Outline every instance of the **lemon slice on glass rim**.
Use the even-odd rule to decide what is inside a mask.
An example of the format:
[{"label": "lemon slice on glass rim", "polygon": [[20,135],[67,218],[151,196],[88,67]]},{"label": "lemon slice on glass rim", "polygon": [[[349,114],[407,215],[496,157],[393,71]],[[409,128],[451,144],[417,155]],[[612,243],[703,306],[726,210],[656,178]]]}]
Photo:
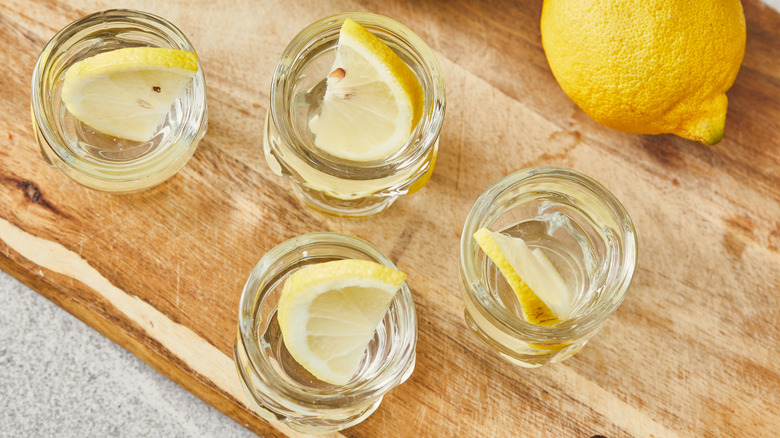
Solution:
[{"label": "lemon slice on glass rim", "polygon": [[336,385],[346,384],[357,372],[367,346],[373,337],[377,327],[384,317],[397,291],[401,288],[406,275],[394,269],[371,261],[347,259],[305,266],[291,274],[285,281],[278,307],[277,317],[285,346],[296,361],[319,380]]},{"label": "lemon slice on glass rim", "polygon": [[340,31],[335,61],[327,80],[327,87],[320,113],[310,120],[309,127],[314,135],[314,145],[329,154],[344,159],[356,161],[371,161],[387,157],[398,151],[407,141],[422,116],[424,101],[422,86],[412,70],[396,53],[376,36],[351,19],[346,19]]},{"label": "lemon slice on glass rim", "polygon": [[104,134],[139,142],[148,141],[156,132],[165,119],[174,101],[198,71],[197,55],[193,52],[183,50],[148,47],[129,47],[101,53],[78,62],[69,67],[65,74],[62,90],[62,100],[69,112],[77,119]]},{"label": "lemon slice on glass rim", "polygon": [[531,250],[522,239],[505,235],[499,232],[492,232],[482,227],[473,236],[480,247],[496,266],[505,278],[516,295],[520,303],[524,317],[529,323],[542,326],[552,326],[568,318],[571,310],[570,298],[567,286],[553,265],[540,249]]}]

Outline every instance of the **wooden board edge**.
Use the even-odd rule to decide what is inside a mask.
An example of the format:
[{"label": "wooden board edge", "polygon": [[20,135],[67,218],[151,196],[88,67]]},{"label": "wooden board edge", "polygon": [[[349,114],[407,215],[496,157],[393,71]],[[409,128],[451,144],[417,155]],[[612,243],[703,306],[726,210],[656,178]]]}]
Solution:
[{"label": "wooden board edge", "polygon": [[112,330],[113,325],[100,315],[72,300],[63,299],[61,290],[41,277],[36,275],[5,255],[0,255],[0,268],[7,273],[100,333],[108,339],[129,351],[158,372],[251,431],[261,436],[281,437],[285,436],[257,416],[246,410],[235,401],[228,398],[208,385],[168,362],[165,358],[125,332]]}]

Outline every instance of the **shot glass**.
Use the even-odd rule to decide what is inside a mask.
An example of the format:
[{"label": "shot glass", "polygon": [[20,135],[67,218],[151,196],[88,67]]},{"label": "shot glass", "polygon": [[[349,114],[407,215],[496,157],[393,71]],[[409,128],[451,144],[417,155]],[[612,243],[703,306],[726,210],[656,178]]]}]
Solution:
[{"label": "shot glass", "polygon": [[377,409],[384,395],[393,388],[407,380],[414,368],[416,355],[417,324],[413,300],[405,283],[396,294],[383,320],[379,325],[355,376],[346,385],[333,385],[321,381],[311,375],[295,361],[285,347],[276,317],[277,307],[285,279],[298,269],[307,265],[342,259],[366,259],[394,268],[394,264],[374,247],[365,241],[345,235],[333,233],[311,233],[285,241],[264,255],[251,273],[242,293],[239,310],[238,335],[234,348],[234,356],[241,382],[254,410],[266,420],[285,423],[301,432],[312,434],[326,433],[352,426],[362,421]]},{"label": "shot glass", "polygon": [[[636,268],[637,246],[634,226],[623,206],[608,190],[592,179],[573,170],[549,167],[537,167],[518,171],[503,178],[488,188],[478,199],[466,219],[461,238],[459,267],[462,296],[465,302],[465,318],[468,325],[484,343],[510,362],[529,368],[562,361],[576,352],[600,329],[606,318],[622,303]],[[500,272],[479,247],[472,234],[483,227],[523,239],[530,248],[540,248],[563,278],[570,295],[571,309],[570,317],[553,326],[532,325],[523,318],[519,302]]]},{"label": "shot glass", "polygon": [[32,121],[36,139],[45,160],[80,184],[96,190],[121,193],[139,191],[156,185],[168,179],[184,166],[194,152],[207,127],[206,89],[203,69],[199,61],[197,74],[175,101],[166,119],[152,138],[144,142],[131,141],[104,134],[81,122],[68,112],[61,98],[63,79],[68,68],[76,62],[100,53],[128,47],[156,47],[194,51],[193,46],[183,33],[168,21],[148,13],[130,10],[114,9],[88,15],[63,28],[45,46],[35,65],[32,80]]},{"label": "shot glass", "polygon": [[[443,79],[439,65],[432,50],[413,32],[394,20],[378,15],[362,13],[351,13],[332,16],[313,23],[301,31],[286,47],[277,65],[272,82],[264,135],[264,149],[266,160],[273,172],[290,180],[294,192],[305,205],[324,213],[345,217],[361,217],[376,214],[388,208],[398,196],[414,192],[423,186],[432,173],[445,111],[445,95]],[[318,114],[320,104],[326,88],[326,81],[334,60],[341,26],[346,18],[351,18],[373,33],[399,55],[415,74],[422,86],[424,97],[424,110],[420,121],[399,151],[382,159],[370,161],[351,161],[332,156],[316,147],[308,124],[310,119]]]}]

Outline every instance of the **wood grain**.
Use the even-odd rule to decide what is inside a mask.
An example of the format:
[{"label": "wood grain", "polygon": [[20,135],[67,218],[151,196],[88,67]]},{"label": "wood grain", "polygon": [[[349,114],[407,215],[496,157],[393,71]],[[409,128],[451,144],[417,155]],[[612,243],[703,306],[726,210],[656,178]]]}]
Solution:
[{"label": "wood grain", "polygon": [[[780,14],[754,0],[744,1],[748,30],[746,56],[730,97],[725,140],[712,148],[670,136],[639,136],[614,131],[594,123],[567,98],[550,74],[539,39],[540,1],[255,1],[83,2],[5,0],[0,11],[0,267],[129,350],[167,376],[262,436],[293,436],[290,428],[270,425],[248,410],[231,360],[240,290],[256,261],[276,243],[307,232],[329,230],[356,235],[373,243],[407,273],[419,317],[418,364],[410,381],[390,392],[377,412],[360,425],[342,432],[343,436],[656,436],[773,436],[780,427],[780,325],[780,147]],[[300,206],[287,185],[267,168],[261,154],[262,130],[272,72],[284,46],[305,25],[329,14],[353,10],[377,12],[397,19],[418,33],[437,52],[447,84],[447,111],[436,170],[425,190],[402,199],[380,216],[356,221],[327,217]],[[638,271],[627,299],[588,346],[565,363],[534,370],[517,369],[491,353],[466,327],[457,279],[457,249],[463,222],[476,197],[496,179],[520,168],[541,164],[569,167],[594,177],[617,195],[636,223],[640,246]],[[42,162],[32,135],[29,118],[30,79],[37,54],[58,29],[85,14],[115,6],[154,12],[178,25],[193,42],[205,67],[209,106],[209,129],[193,158],[178,175],[157,188],[135,195],[109,195],[82,188]]]}]

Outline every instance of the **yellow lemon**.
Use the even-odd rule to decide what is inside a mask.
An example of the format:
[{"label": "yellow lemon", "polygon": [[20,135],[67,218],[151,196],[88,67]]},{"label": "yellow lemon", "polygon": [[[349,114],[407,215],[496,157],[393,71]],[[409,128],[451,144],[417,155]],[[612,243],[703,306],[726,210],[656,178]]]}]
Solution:
[{"label": "yellow lemon", "polygon": [[723,138],[727,103],[726,92],[734,82],[744,55],[746,36],[744,12],[739,0],[544,0],[541,22],[542,43],[552,72],[564,91],[594,120],[609,127],[630,133],[651,134],[670,133],[707,144],[715,144]]},{"label": "yellow lemon", "polygon": [[197,57],[194,52],[172,49],[145,47],[131,47],[101,53],[78,62],[69,67],[63,81],[62,100],[70,113],[80,121],[105,134],[125,139],[142,142],[150,139],[164,121],[174,101],[198,71]]},{"label": "yellow lemon", "polygon": [[547,257],[538,249],[531,250],[522,239],[491,231],[481,227],[473,236],[480,247],[500,271],[518,298],[525,319],[532,324],[544,326],[555,325],[570,316],[570,297],[565,283]]},{"label": "yellow lemon", "polygon": [[341,28],[335,62],[327,79],[327,88],[319,115],[310,120],[310,129],[315,135],[314,142],[317,147],[334,156],[355,161],[368,161],[381,159],[395,153],[405,144],[421,117],[424,106],[424,97],[421,84],[409,66],[389,47],[376,36],[353,20],[347,18]]},{"label": "yellow lemon", "polygon": [[405,273],[371,261],[347,259],[305,266],[294,272],[284,284],[278,307],[278,320],[285,346],[296,361],[314,376],[323,381],[339,385],[347,384],[358,370],[367,346],[373,337],[377,327],[384,317],[396,293],[404,283]]}]

